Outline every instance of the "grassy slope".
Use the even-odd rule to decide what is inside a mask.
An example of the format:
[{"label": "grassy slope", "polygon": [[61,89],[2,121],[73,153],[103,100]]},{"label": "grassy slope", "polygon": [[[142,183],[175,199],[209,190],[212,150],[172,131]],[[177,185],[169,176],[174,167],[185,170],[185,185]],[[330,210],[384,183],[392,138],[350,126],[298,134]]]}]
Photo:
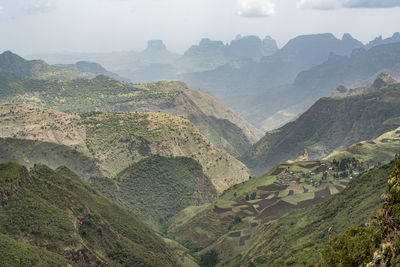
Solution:
[{"label": "grassy slope", "polygon": [[4,234],[0,234],[0,259],[1,265],[5,267],[22,266],[68,266],[72,263],[60,255],[46,250],[45,249],[29,245],[22,242],[18,242]]},{"label": "grassy slope", "polygon": [[221,192],[231,185],[248,179],[248,174],[244,165],[226,153],[217,149],[204,138],[188,120],[161,113],[102,113],[96,112],[74,115],[22,104],[0,105],[0,131],[1,137],[10,137],[43,141],[66,145],[82,153],[99,161],[102,168],[106,171],[105,175],[114,176],[131,164],[151,155],[174,156],[183,156],[193,158],[201,164],[206,175],[210,178],[217,190]]},{"label": "grassy slope", "polygon": [[382,134],[397,128],[400,122],[394,118],[400,117],[400,85],[396,85],[386,89],[366,95],[350,97],[342,99],[324,98],[318,101],[295,121],[287,124],[280,129],[268,133],[243,156],[240,159],[258,174],[262,173],[280,162],[296,158],[307,148],[311,159],[320,158],[326,156],[335,149],[342,148],[363,140],[368,140],[376,138]]},{"label": "grassy slope", "polygon": [[259,137],[257,130],[241,118],[232,110],[216,98],[199,90],[191,90],[184,84],[180,82],[161,82],[149,84],[136,84],[124,83],[108,77],[100,75],[92,79],[83,79],[59,81],[46,81],[31,79],[27,77],[20,77],[4,72],[0,72],[0,102],[4,103],[11,102],[22,102],[41,106],[65,112],[116,111],[132,112],[137,111],[150,111],[154,112],[161,111],[173,115],[182,116],[192,121],[207,138],[220,148],[222,148],[236,156],[246,151]]},{"label": "grassy slope", "polygon": [[158,156],[152,156],[132,165],[117,175],[115,182],[105,178],[92,178],[90,181],[92,186],[102,192],[111,199],[131,210],[136,212],[158,229],[166,223],[168,219],[187,206],[204,204],[213,200],[217,197],[217,193],[210,181],[204,174],[201,165],[192,159],[183,157],[169,158]]},{"label": "grassy slope", "polygon": [[339,160],[345,158],[355,158],[360,161],[370,163],[371,165],[375,165],[392,160],[396,154],[400,154],[400,127],[392,131],[385,133],[377,138],[373,140],[367,141],[363,141],[353,145],[344,150],[334,152],[324,159],[332,162],[334,159]]},{"label": "grassy slope", "polygon": [[[227,263],[240,253],[249,247],[262,231],[263,225],[268,224],[292,210],[303,208],[323,201],[344,188],[343,182],[350,181],[346,179],[338,180],[333,178],[334,170],[329,170],[330,162],[309,161],[305,162],[286,163],[277,166],[266,174],[258,178],[235,185],[223,193],[218,200],[211,204],[207,204],[200,207],[189,207],[182,211],[172,218],[172,222],[168,230],[170,236],[193,250],[207,250],[212,248],[218,251],[222,262]],[[323,180],[322,176],[325,169],[328,174],[327,180]],[[255,193],[255,198],[246,200],[246,195],[250,196]],[[241,217],[241,222],[234,223],[235,217]]]},{"label": "grassy slope", "polygon": [[[0,164],[0,194],[2,199],[0,209],[0,232],[25,244],[41,247],[58,254],[78,265],[91,265],[102,264],[118,266],[119,265],[174,266],[178,264],[173,253],[168,249],[165,243],[133,214],[112,203],[104,197],[92,189],[76,175],[66,168],[60,168],[54,171],[43,165],[39,166],[28,172],[25,167],[12,163],[7,164]],[[33,250],[32,254],[42,252]]]},{"label": "grassy slope", "polygon": [[13,162],[29,167],[33,167],[34,164],[43,164],[52,168],[57,168],[64,165],[76,173],[81,177],[85,179],[95,176],[102,176],[103,172],[99,166],[98,162],[87,156],[77,151],[72,149],[68,146],[34,140],[28,140],[8,138],[0,138],[0,163]]},{"label": "grassy slope", "polygon": [[345,229],[351,225],[359,225],[364,223],[368,218],[373,217],[379,208],[383,201],[382,195],[386,193],[387,178],[393,168],[393,163],[392,163],[364,173],[352,180],[347,188],[342,192],[323,203],[304,210],[295,211],[283,217],[273,224],[267,227],[264,232],[254,244],[244,253],[236,259],[236,266],[282,266],[286,265],[293,266],[304,266],[310,263],[315,263],[319,261],[320,257],[320,252],[325,248],[330,235],[344,232]]}]

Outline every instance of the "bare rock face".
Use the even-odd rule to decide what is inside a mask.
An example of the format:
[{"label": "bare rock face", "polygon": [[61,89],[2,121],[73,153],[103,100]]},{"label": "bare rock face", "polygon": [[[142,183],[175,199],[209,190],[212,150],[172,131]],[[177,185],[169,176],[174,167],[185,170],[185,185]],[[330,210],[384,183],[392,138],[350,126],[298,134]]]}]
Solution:
[{"label": "bare rock face", "polygon": [[379,90],[383,88],[387,87],[391,85],[399,83],[399,81],[389,73],[382,73],[378,75],[372,86],[375,90]]}]

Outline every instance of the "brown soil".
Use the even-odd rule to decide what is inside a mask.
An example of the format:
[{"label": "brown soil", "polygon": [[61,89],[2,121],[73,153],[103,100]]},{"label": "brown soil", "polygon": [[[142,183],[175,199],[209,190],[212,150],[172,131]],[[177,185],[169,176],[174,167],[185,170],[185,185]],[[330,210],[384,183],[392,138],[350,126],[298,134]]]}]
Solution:
[{"label": "brown soil", "polygon": [[346,149],[346,151],[350,152],[348,153],[357,154],[361,154],[358,149],[357,146],[352,146]]},{"label": "brown soil", "polygon": [[311,169],[316,167],[321,163],[311,163],[313,164],[301,165],[300,166],[300,167],[308,169]]},{"label": "brown soil", "polygon": [[[368,145],[369,144],[375,145],[376,143],[373,141],[367,141]],[[387,139],[384,139],[381,141],[385,140]]]},{"label": "brown soil", "polygon": [[252,206],[252,204],[244,201],[240,201],[236,203],[231,206],[237,207],[244,206]]},{"label": "brown soil", "polygon": [[279,201],[267,208],[263,210],[259,216],[256,219],[262,220],[263,224],[273,220],[277,219],[281,217],[285,214],[297,208],[296,205],[291,204],[287,202],[279,200]]},{"label": "brown soil", "polygon": [[235,218],[231,215],[230,215],[223,217],[221,220],[221,221],[226,222],[230,222]]},{"label": "brown soil", "polygon": [[303,186],[304,193],[308,193],[309,191],[309,189],[308,189]]},{"label": "brown soil", "polygon": [[265,199],[255,203],[256,204],[260,205],[259,206],[257,209],[259,211],[261,211],[267,207],[271,206],[273,204],[280,199],[275,197],[271,199]]},{"label": "brown soil", "polygon": [[285,168],[278,168],[270,175],[279,175],[284,169]]},{"label": "brown soil", "polygon": [[249,216],[257,216],[259,214],[258,211],[253,207],[255,206],[248,206],[250,207],[241,208],[241,210],[245,211],[249,211],[251,215]]},{"label": "brown soil", "polygon": [[288,196],[294,195],[294,190],[289,190]]},{"label": "brown soil", "polygon": [[232,211],[232,208],[219,208],[219,207],[215,205],[213,211],[216,213],[221,214],[223,213]]},{"label": "brown soil", "polygon": [[315,195],[313,199],[302,201],[298,203],[297,207],[300,208],[306,208],[306,207],[320,203],[328,199],[331,195],[330,191],[328,187],[325,188],[325,189],[315,192]]},{"label": "brown soil", "polygon": [[335,188],[340,191],[344,190],[344,187],[336,185],[335,184]]},{"label": "brown soil", "polygon": [[252,229],[253,228],[258,226],[258,223],[254,222],[252,223],[251,224]]},{"label": "brown soil", "polygon": [[228,237],[240,237],[241,236],[241,232],[239,231],[235,232],[233,232],[229,234],[228,233]]},{"label": "brown soil", "polygon": [[360,146],[360,147],[364,145],[361,143],[357,143],[356,146]]},{"label": "brown soil", "polygon": [[284,190],[289,186],[285,185],[281,185],[276,183],[273,183],[273,184],[265,186],[261,186],[257,187],[258,190],[265,191],[273,192],[276,191]]},{"label": "brown soil", "polygon": [[261,199],[265,199],[271,195],[273,193],[267,193],[265,194],[261,194],[260,197]]}]

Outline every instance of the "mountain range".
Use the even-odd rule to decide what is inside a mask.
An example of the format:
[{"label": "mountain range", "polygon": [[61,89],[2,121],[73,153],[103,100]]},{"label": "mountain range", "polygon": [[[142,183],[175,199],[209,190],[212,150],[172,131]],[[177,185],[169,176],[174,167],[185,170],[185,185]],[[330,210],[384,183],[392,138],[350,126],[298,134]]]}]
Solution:
[{"label": "mountain range", "polygon": [[[133,84],[119,81],[104,75],[99,75],[89,79],[79,79],[60,81],[39,80],[26,77],[13,75],[8,72],[0,72],[1,96],[0,102],[22,102],[59,110],[65,112],[110,111],[130,112],[139,111],[163,112],[173,115],[185,117],[195,124],[206,137],[218,147],[224,149],[233,155],[238,156],[249,148],[260,137],[260,131],[241,118],[230,108],[212,95],[201,90],[191,90],[182,82],[160,82],[149,84]],[[21,67],[31,63],[15,55],[13,57],[21,61]],[[7,51],[8,57],[11,57],[11,53]],[[8,66],[6,61],[2,66]],[[13,73],[19,75],[17,71]]]},{"label": "mountain range", "polygon": [[[266,133],[263,138],[241,157],[242,161],[258,175],[279,163],[288,160],[294,160],[303,154],[304,150],[307,149],[309,159],[323,158],[336,149],[341,149],[360,141],[373,139],[388,131],[396,129],[400,125],[398,119],[400,115],[400,88],[398,83],[393,85],[382,84],[380,89],[364,95],[358,95],[342,98],[323,98],[319,100],[295,120],[278,129]],[[375,82],[379,83],[380,77]]]}]

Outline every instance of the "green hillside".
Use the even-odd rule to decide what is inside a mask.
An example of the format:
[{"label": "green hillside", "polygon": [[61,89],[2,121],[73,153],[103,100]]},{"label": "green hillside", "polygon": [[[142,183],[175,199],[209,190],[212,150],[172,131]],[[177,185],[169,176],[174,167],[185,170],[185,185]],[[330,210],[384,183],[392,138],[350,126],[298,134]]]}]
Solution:
[{"label": "green hillside", "polygon": [[382,197],[386,192],[387,178],[394,166],[393,162],[379,168],[368,171],[353,179],[343,191],[322,203],[311,207],[305,210],[294,211],[283,217],[274,223],[266,227],[263,234],[259,236],[252,246],[235,260],[234,266],[305,266],[309,264],[317,263],[320,259],[320,253],[327,246],[330,235],[343,233],[350,225],[362,225],[369,218],[374,217],[384,200]]},{"label": "green hillside", "polygon": [[14,162],[29,167],[33,167],[34,164],[42,164],[54,169],[61,166],[65,166],[75,172],[81,177],[85,179],[96,176],[103,176],[104,169],[103,171],[97,161],[77,151],[72,149],[68,146],[34,140],[28,140],[8,138],[0,138],[0,163]]},{"label": "green hillside", "polygon": [[15,240],[3,234],[0,234],[0,259],[1,265],[5,267],[22,266],[70,266],[71,262],[66,259],[60,255],[53,252],[47,251],[46,249],[33,246]]},{"label": "green hillside", "polygon": [[216,146],[225,150],[234,156],[238,156],[249,148],[260,136],[259,132],[247,122],[239,117],[234,111],[213,96],[200,90],[191,90],[182,82],[160,82],[148,84],[134,84],[121,82],[103,75],[99,75],[91,79],[80,79],[59,81],[39,80],[26,77],[20,77],[0,70],[0,103],[21,102],[53,109],[69,113],[98,111],[141,112],[162,112],[187,118]]},{"label": "green hillside", "polygon": [[166,225],[169,219],[181,210],[188,206],[195,205],[199,205],[213,201],[217,196],[217,192],[208,178],[203,172],[201,165],[192,159],[183,157],[169,158],[158,156],[152,156],[132,165],[117,175],[114,181],[106,178],[92,178],[90,181],[91,185],[116,202],[142,216],[145,221],[150,223],[158,229]]},{"label": "green hillside", "polygon": [[392,131],[385,133],[377,138],[373,140],[359,142],[346,148],[345,150],[335,151],[325,158],[325,160],[330,161],[334,160],[339,161],[346,158],[354,158],[359,161],[369,164],[371,166],[376,166],[385,162],[389,162],[398,155],[400,155],[400,127]]},{"label": "green hillside", "polygon": [[171,156],[182,156],[192,158],[201,164],[205,173],[211,180],[217,191],[221,192],[234,184],[247,180],[249,176],[246,168],[242,163],[223,151],[217,149],[186,119],[162,113],[134,112],[135,113],[96,112],[77,114],[68,114],[56,111],[23,104],[0,105],[0,137],[35,140],[65,145],[99,162],[103,174],[108,177],[113,177],[130,165],[152,155]]},{"label": "green hillside", "polygon": [[399,84],[368,94],[348,97],[339,99],[337,98],[323,98],[316,102],[313,106],[294,121],[276,130],[269,132],[245,154],[240,158],[244,163],[257,174],[262,173],[279,163],[288,160],[294,160],[303,154],[304,149],[308,149],[309,159],[316,159],[323,158],[336,149],[342,149],[360,141],[374,139],[386,132],[396,129],[400,124],[400,85]]},{"label": "green hillside", "polygon": [[[179,266],[177,259],[164,242],[132,213],[117,206],[92,189],[76,175],[66,168],[60,168],[53,170],[43,165],[38,165],[29,171],[23,166],[12,163],[0,164],[0,195],[2,200],[0,207],[0,233],[8,237],[0,242],[2,251],[1,256],[5,263],[18,259],[21,263],[33,262],[36,266],[48,263],[50,265],[63,265],[67,262],[72,262],[74,266],[91,265],[132,266]],[[16,247],[22,250],[13,251]]]},{"label": "green hillside", "polygon": [[308,207],[322,202],[343,190],[351,178],[350,173],[356,172],[361,165],[355,163],[347,166],[346,171],[339,171],[338,167],[329,162],[321,161],[305,161],[280,164],[264,175],[260,177],[233,186],[224,192],[216,202],[198,207],[189,207],[179,213],[171,219],[171,223],[168,229],[168,235],[194,251],[204,252],[213,249],[218,252],[222,264],[233,263],[236,256],[250,247],[263,231],[265,225],[268,225],[291,211]]}]

